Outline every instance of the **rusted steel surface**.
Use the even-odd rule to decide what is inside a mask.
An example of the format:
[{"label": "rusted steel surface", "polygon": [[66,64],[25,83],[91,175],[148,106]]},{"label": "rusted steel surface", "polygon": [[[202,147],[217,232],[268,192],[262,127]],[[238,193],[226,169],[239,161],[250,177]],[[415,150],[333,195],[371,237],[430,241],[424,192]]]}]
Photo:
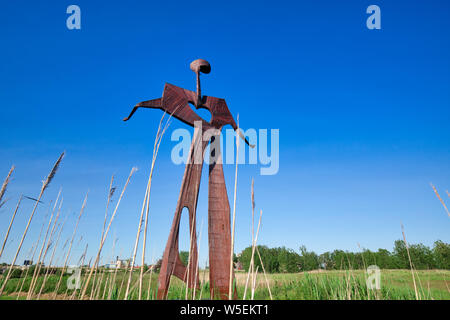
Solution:
[{"label": "rusted steel surface", "polygon": [[[228,299],[229,291],[231,244],[230,221],[230,209],[224,177],[221,155],[220,144],[217,144],[215,149],[216,155],[210,155],[209,176],[208,203],[208,229],[210,273],[210,288],[211,298]],[[213,138],[219,140],[221,136],[218,135]],[[237,298],[236,290],[233,298]],[[213,156],[215,161],[212,160]]]},{"label": "rusted steel surface", "polygon": [[[166,298],[170,282],[170,276],[173,274],[187,283],[189,288],[198,288],[199,279],[198,274],[198,258],[196,234],[196,210],[203,163],[197,164],[194,163],[195,154],[199,152],[203,154],[208,142],[201,141],[202,133],[200,130],[195,130],[193,139],[188,157],[189,161],[186,166],[183,178],[179,197],[168,241],[164,252],[158,282],[158,289],[157,298],[162,300]],[[179,229],[181,216],[183,208],[187,208],[189,212],[189,227],[191,239],[189,270],[184,266],[180,259],[178,246],[179,240]]]},{"label": "rusted steel surface", "polygon": [[[236,130],[237,126],[228,108],[224,99],[200,95],[200,72],[209,73],[211,68],[207,61],[200,59],[191,63],[191,69],[197,74],[197,93],[166,83],[161,98],[140,102],[133,109],[128,117],[123,120],[126,121],[133,115],[138,108],[149,108],[160,109],[170,114],[177,119],[193,127],[197,121],[201,122],[201,128],[196,127],[182,181],[181,188],[170,233],[165,249],[158,281],[158,299],[166,299],[170,281],[170,276],[174,275],[186,282],[190,288],[198,287],[198,258],[196,234],[196,212],[204,153],[208,144],[216,139],[220,139],[220,131],[222,127],[229,124]],[[230,272],[231,240],[230,223],[230,209],[222,166],[220,144],[214,144],[215,148],[211,148],[209,171],[208,215],[209,260],[211,297],[213,298],[228,299]],[[181,262],[178,245],[179,241],[179,230],[181,215],[183,208],[187,208],[189,212],[189,218],[191,238],[189,269]],[[197,109],[204,108],[210,111],[212,119],[208,122],[198,116],[188,104],[194,105]],[[216,129],[215,133],[204,141],[204,132],[209,129]],[[234,291],[234,298],[238,297]],[[244,137],[239,135],[247,142]]]}]

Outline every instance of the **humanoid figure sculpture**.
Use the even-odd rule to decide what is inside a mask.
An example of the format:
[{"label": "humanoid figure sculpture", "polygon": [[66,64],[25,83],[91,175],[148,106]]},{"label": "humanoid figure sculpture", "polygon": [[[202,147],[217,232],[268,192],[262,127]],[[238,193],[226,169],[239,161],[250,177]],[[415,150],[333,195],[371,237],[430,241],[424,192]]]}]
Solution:
[{"label": "humanoid figure sculpture", "polygon": [[[163,256],[158,282],[157,299],[166,299],[170,282],[170,276],[174,275],[186,282],[189,288],[198,288],[199,279],[198,274],[198,258],[196,234],[196,211],[205,149],[209,144],[220,138],[220,134],[222,127],[229,124],[249,144],[238,128],[228,108],[224,99],[201,95],[200,80],[200,73],[209,73],[211,69],[210,64],[201,58],[191,63],[190,67],[197,75],[197,93],[166,83],[161,98],[140,102],[133,109],[128,117],[123,120],[128,121],[138,108],[151,108],[160,109],[170,114],[177,119],[195,128],[173,221]],[[212,298],[228,299],[230,278],[231,235],[230,228],[230,209],[223,172],[220,143],[214,143],[215,148],[210,148],[208,204],[208,228],[210,291]],[[182,263],[179,254],[179,230],[181,215],[183,208],[187,208],[189,212],[189,227],[191,240],[188,267]],[[198,108],[205,108],[212,114],[209,122],[201,118],[190,108],[189,103]],[[205,140],[204,133],[208,130],[213,133]],[[238,297],[235,292],[233,298]]]}]

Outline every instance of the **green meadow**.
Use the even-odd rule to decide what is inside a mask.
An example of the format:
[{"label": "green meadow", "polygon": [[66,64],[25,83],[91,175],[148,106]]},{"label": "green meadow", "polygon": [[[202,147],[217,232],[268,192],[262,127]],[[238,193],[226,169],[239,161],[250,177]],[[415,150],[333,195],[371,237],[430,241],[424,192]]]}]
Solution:
[{"label": "green meadow", "polygon": [[[256,285],[247,287],[246,299],[265,300],[332,300],[418,300],[450,300],[450,271],[442,270],[422,270],[411,272],[411,270],[381,270],[380,290],[369,289],[366,284],[367,274],[362,270],[324,271],[316,271],[299,273],[257,274],[253,280],[251,274],[249,281]],[[83,299],[106,299],[115,300],[124,299],[126,282],[129,275],[122,271],[101,270],[93,281],[94,285],[89,287]],[[168,299],[210,299],[208,277],[207,270],[200,270],[199,275],[200,286],[194,294],[192,289],[187,290],[185,284],[173,276],[169,290]],[[60,276],[51,275],[47,280],[39,298],[43,300],[52,299],[81,299],[80,290],[71,290],[67,288],[67,281],[71,275],[65,275],[56,293],[55,288]],[[4,294],[0,299],[25,299],[31,280],[31,275],[26,278],[15,278],[8,281]],[[141,293],[142,299],[155,299],[158,274],[150,274],[145,274]],[[243,299],[247,277],[246,272],[236,272],[236,284],[239,299]],[[138,299],[138,287],[139,273],[134,271],[129,299]],[[37,286],[40,290],[43,280],[43,276],[39,276]],[[80,278],[82,283],[86,274]],[[17,291],[22,286],[22,292]],[[32,298],[37,299],[37,294]]]}]

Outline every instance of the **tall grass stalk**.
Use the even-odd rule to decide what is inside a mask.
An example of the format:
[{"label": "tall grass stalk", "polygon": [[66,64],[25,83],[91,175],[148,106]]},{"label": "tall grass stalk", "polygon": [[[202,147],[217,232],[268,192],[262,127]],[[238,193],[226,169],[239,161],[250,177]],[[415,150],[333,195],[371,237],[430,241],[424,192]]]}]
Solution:
[{"label": "tall grass stalk", "polygon": [[[441,197],[440,196],[437,190],[434,185],[430,183],[430,184],[434,191],[436,195],[440,201],[448,215],[450,218],[450,213],[445,203]],[[448,196],[450,197],[450,194],[446,190]]]},{"label": "tall grass stalk", "polygon": [[153,276],[154,263],[155,265],[153,258],[152,259],[152,265],[150,269],[150,274],[148,287],[147,294],[147,300],[150,300],[151,294],[152,274]]},{"label": "tall grass stalk", "polygon": [[267,286],[269,294],[271,300],[273,300],[273,296],[272,295],[270,286],[266,273],[264,266],[264,264],[259,251],[258,247],[256,247],[256,251],[259,257],[261,265],[265,279]]},{"label": "tall grass stalk", "polygon": [[419,300],[419,297],[418,293],[415,279],[413,266],[410,255],[408,243],[407,243],[403,224],[401,224],[402,233],[404,242],[407,250],[407,253],[410,265],[414,288],[415,292],[416,300]]},{"label": "tall grass stalk", "polygon": [[[83,267],[87,252],[89,244],[88,242],[85,247],[85,249],[78,262],[79,267],[80,265],[80,281],[81,283],[83,278],[81,275],[82,275]],[[72,295],[71,294],[70,300],[74,300],[76,296],[77,292],[77,289],[74,289]],[[79,300],[83,299],[81,298],[83,297],[79,297]]]},{"label": "tall grass stalk", "polygon": [[190,269],[191,261],[192,243],[193,227],[194,223],[192,223],[192,225],[190,229],[190,238],[189,245],[188,260],[186,268],[184,275],[185,283],[185,300],[189,299],[188,298],[189,283]]},{"label": "tall grass stalk", "polygon": [[[57,196],[51,215],[49,219],[49,220],[46,231],[37,260],[36,267],[34,270],[31,281],[27,296],[27,301],[31,298],[34,288],[36,282],[39,275],[39,273],[41,269],[41,260],[44,250],[45,246],[46,246],[49,233],[52,223],[55,211],[58,204],[59,198],[61,194],[61,189],[60,189]],[[56,223],[56,218],[55,221]]]},{"label": "tall grass stalk", "polygon": [[55,243],[53,246],[53,250],[51,255],[48,267],[44,276],[44,277],[39,293],[37,297],[37,300],[39,300],[44,288],[48,278],[49,274],[53,261],[60,238],[66,222],[69,215],[66,215],[66,217],[60,228],[59,227],[58,225],[57,230],[59,229]]},{"label": "tall grass stalk", "polygon": [[[116,262],[116,266],[114,271],[113,280],[112,280],[110,288],[108,294],[108,300],[111,299],[112,294],[112,290],[114,289],[116,282],[117,270],[118,272],[117,260]],[[117,241],[117,237],[115,235],[114,243],[114,247],[115,247]],[[114,254],[113,253],[113,258],[114,256]],[[113,252],[114,252],[114,248],[113,250]]]},{"label": "tall grass stalk", "polygon": [[54,294],[55,299],[59,288],[64,274],[67,266],[68,260],[70,256],[73,243],[76,233],[78,228],[79,222],[83,213],[87,202],[88,196],[89,191],[88,190],[85,197],[79,214],[76,223],[69,246],[62,268],[60,277],[56,286]]},{"label": "tall grass stalk", "polygon": [[[113,189],[114,175],[111,176],[110,184],[108,192],[107,201],[105,212],[104,220],[100,239],[100,243],[99,246],[100,246],[103,240],[107,219],[109,206],[113,195],[116,189],[115,186]],[[96,282],[98,270],[98,263],[95,267],[93,282],[94,285]],[[91,290],[90,300],[91,299],[93,298],[93,291],[95,290]]]},{"label": "tall grass stalk", "polygon": [[[197,285],[197,281],[198,281],[197,277],[199,270],[199,264],[197,260],[197,262],[195,272],[194,285],[195,283],[192,296],[192,300],[195,300],[196,291]],[[203,223],[203,218],[202,220],[200,230],[199,238],[198,243],[199,243],[198,250],[198,254],[200,251],[201,239],[202,235]]]},{"label": "tall grass stalk", "polygon": [[3,252],[9,236],[16,214],[18,210],[23,197],[23,195],[21,195],[15,209],[8,227],[2,246],[0,250],[0,259],[1,257]]},{"label": "tall grass stalk", "polygon": [[102,285],[105,272],[105,271],[103,268],[101,271],[101,275],[97,286],[96,287],[95,300],[99,300],[99,296],[101,288]]},{"label": "tall grass stalk", "polygon": [[149,185],[147,184],[144,200],[142,207],[140,216],[139,220],[137,233],[135,239],[135,243],[131,260],[129,267],[128,279],[125,293],[124,300],[127,300],[129,292],[132,275],[136,256],[137,252],[137,249],[138,245],[143,221],[143,217],[148,196],[148,189]]},{"label": "tall grass stalk", "polygon": [[149,204],[150,191],[151,191],[152,178],[155,164],[161,141],[164,134],[169,125],[170,117],[167,121],[164,126],[162,126],[163,120],[165,117],[166,113],[164,112],[160,120],[155,138],[151,165],[151,169],[149,175],[139,221],[138,228],[136,236],[135,241],[130,267],[127,284],[125,293],[124,300],[128,300],[129,291],[136,258],[139,241],[142,228],[142,224],[144,220],[144,212],[146,212],[145,218],[143,247],[142,251],[141,260],[141,265],[139,279],[139,292],[138,297],[141,301],[142,294],[142,290],[143,270],[145,262],[145,256],[146,242],[148,222]]},{"label": "tall grass stalk", "polygon": [[[193,247],[194,244],[192,240],[193,240],[193,235],[194,231],[193,231],[196,219],[196,210],[194,210],[190,231],[190,243],[189,247],[188,260],[185,277],[186,281],[185,296],[185,300],[189,299],[188,298],[189,281],[190,277],[190,270]],[[194,289],[195,291],[196,284],[194,281]],[[198,258],[198,253],[197,256]],[[198,261],[197,264],[198,266]]]},{"label": "tall grass stalk", "polygon": [[[252,252],[250,265],[253,263],[256,245],[258,237],[261,222],[262,214],[262,210],[260,210],[260,214],[258,224],[256,233],[255,238],[252,243]],[[244,290],[243,300],[245,300],[249,282],[251,269],[250,270],[250,267],[247,275],[246,282]]]},{"label": "tall grass stalk", "polygon": [[111,201],[113,195],[116,189],[115,186],[113,189],[114,175],[112,175],[111,178],[108,195],[107,200],[107,204],[106,206],[104,219],[101,237],[101,241],[100,242],[102,241],[104,236],[106,225],[108,213],[109,205]]},{"label": "tall grass stalk", "polygon": [[145,255],[147,239],[147,235],[149,215],[149,206],[151,190],[152,182],[152,178],[155,166],[156,159],[157,157],[162,139],[166,131],[170,125],[170,121],[173,114],[173,112],[169,117],[166,122],[163,128],[161,130],[161,125],[166,114],[165,112],[162,116],[159,124],[154,146],[152,158],[151,168],[148,181],[148,190],[145,220],[143,238],[143,242],[141,258],[141,267],[139,281],[139,300],[141,300],[142,293],[143,277],[143,272],[145,261]]},{"label": "tall grass stalk", "polygon": [[[252,214],[252,244],[254,240],[254,215],[255,207],[254,188],[254,180],[252,177],[251,190],[251,196]],[[252,260],[251,263],[250,267],[252,275],[252,279],[253,281],[254,265],[254,260]]]},{"label": "tall grass stalk", "polygon": [[[202,296],[204,285],[205,281],[206,283],[205,277],[206,279],[206,267],[203,271],[203,275],[201,283],[201,287],[199,296],[199,300],[203,299],[202,298]],[[208,258],[205,263],[205,266],[207,266]]]},{"label": "tall grass stalk", "polygon": [[257,275],[259,266],[257,266],[255,271],[255,275],[254,275],[252,284],[251,293],[251,300],[254,300],[254,296],[256,285]]},{"label": "tall grass stalk", "polygon": [[91,268],[90,272],[82,291],[82,298],[85,294],[91,278],[96,266],[98,265],[101,252],[106,239],[110,228],[116,214],[122,198],[131,178],[134,173],[137,169],[138,168],[134,167],[131,170],[127,180],[123,188],[120,196],[112,215],[110,219],[103,238],[102,240],[93,265]]},{"label": "tall grass stalk", "polygon": [[[28,256],[29,256],[31,252],[31,261],[34,261],[35,253],[36,255],[37,248],[40,242],[41,237],[45,226],[45,221],[48,215],[48,212],[47,212],[42,223],[40,231],[37,239],[32,245],[29,252],[28,251]],[[15,291],[20,293],[21,292],[22,292],[23,287],[26,280],[29,272],[30,266],[27,266],[26,269],[25,276],[24,276],[19,289],[18,290],[20,281],[18,283]],[[18,295],[17,300],[20,299]]]},{"label": "tall grass stalk", "polygon": [[55,175],[64,156],[65,152],[63,152],[57,160],[49,174],[46,178],[42,183],[41,189],[39,195],[32,211],[29,218],[21,239],[21,240],[7,274],[0,289],[0,296],[3,292],[10,277],[11,273],[21,249],[26,236],[30,225],[33,218],[38,205],[45,191],[51,182]]},{"label": "tall grass stalk", "polygon": [[237,116],[236,145],[236,155],[235,178],[234,191],[233,214],[232,225],[231,236],[230,257],[229,280],[229,292],[228,294],[229,300],[233,300],[233,282],[234,256],[235,226],[236,210],[237,186],[238,170],[239,148],[240,143],[239,134],[240,130],[239,123],[239,113]]},{"label": "tall grass stalk", "polygon": [[2,185],[2,186],[0,189],[0,208],[2,207],[5,202],[4,201],[2,202],[5,192],[6,194],[7,187],[10,181],[11,176],[15,168],[14,164],[10,169],[10,170]]}]

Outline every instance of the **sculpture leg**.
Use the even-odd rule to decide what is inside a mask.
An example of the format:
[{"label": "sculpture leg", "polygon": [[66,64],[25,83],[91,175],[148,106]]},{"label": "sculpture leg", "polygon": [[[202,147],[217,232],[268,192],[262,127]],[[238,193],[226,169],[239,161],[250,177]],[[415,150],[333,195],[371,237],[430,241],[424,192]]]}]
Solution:
[{"label": "sculpture leg", "polygon": [[[199,280],[198,273],[198,258],[196,234],[196,212],[203,160],[203,155],[207,142],[202,142],[202,130],[195,129],[194,135],[183,178],[179,197],[171,229],[162,260],[161,268],[158,281],[158,288],[157,299],[166,299],[170,282],[170,277],[172,274],[176,276],[187,283],[190,288],[198,287]],[[183,264],[179,256],[179,250],[178,246],[179,238],[179,229],[182,210],[186,207],[189,211],[189,221],[191,237],[189,271]],[[198,159],[200,153],[201,159],[200,163],[194,159]]]},{"label": "sculpture leg", "polygon": [[[220,144],[216,143],[215,150],[211,152],[210,159],[216,159],[210,161],[209,170],[208,219],[209,252],[210,274],[210,285],[211,299],[217,298],[222,299],[229,299],[230,264],[231,246],[230,217],[230,209],[225,182],[221,157]],[[212,139],[211,147],[214,140],[220,141],[220,134]],[[235,290],[232,298],[237,298],[237,294]],[[234,271],[231,276],[234,278]]]}]

